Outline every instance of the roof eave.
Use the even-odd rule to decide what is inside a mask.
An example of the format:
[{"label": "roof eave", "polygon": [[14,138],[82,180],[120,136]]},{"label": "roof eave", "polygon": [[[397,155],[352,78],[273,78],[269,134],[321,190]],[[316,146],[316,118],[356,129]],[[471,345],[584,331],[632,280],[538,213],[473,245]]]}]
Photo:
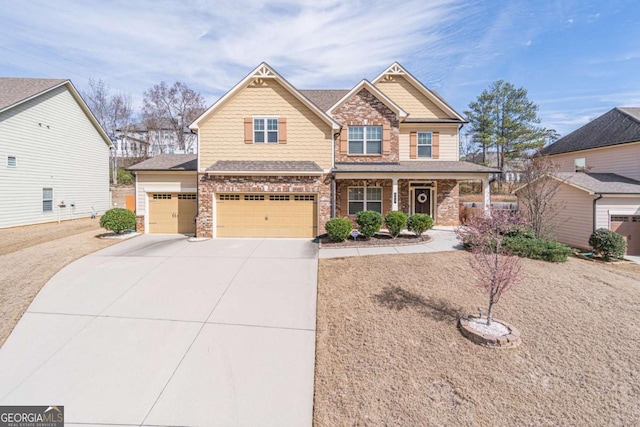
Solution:
[{"label": "roof eave", "polygon": [[204,170],[199,173],[204,173],[213,175],[234,176],[321,176],[325,173],[322,171],[245,171],[226,171]]}]

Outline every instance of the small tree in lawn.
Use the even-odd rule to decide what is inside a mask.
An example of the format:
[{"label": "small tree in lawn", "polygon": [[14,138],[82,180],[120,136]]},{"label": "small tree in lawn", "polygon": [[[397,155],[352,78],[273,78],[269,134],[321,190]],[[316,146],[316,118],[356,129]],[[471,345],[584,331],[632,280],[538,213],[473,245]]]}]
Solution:
[{"label": "small tree in lawn", "polygon": [[464,227],[459,227],[456,231],[457,236],[471,251],[470,264],[475,274],[478,285],[487,291],[489,295],[489,301],[487,313],[487,325],[491,325],[494,304],[498,302],[503,294],[519,281],[519,276],[521,268],[521,261],[519,257],[506,253],[503,247],[503,240],[506,234],[526,225],[519,213],[506,210],[500,210],[490,209],[485,216],[475,216],[469,219]]}]

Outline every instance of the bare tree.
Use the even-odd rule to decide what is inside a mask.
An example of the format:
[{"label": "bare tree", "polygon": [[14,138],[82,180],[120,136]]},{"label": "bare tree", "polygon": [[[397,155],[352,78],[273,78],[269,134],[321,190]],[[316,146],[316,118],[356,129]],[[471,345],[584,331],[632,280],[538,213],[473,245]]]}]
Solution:
[{"label": "bare tree", "polygon": [[526,162],[522,174],[523,186],[516,190],[516,195],[518,196],[519,208],[527,219],[535,233],[536,237],[542,239],[553,237],[556,225],[555,219],[563,207],[562,201],[555,197],[563,180],[556,174],[557,169],[548,157],[540,156]]},{"label": "bare tree", "polygon": [[[163,81],[144,92],[144,102],[142,114],[144,123],[147,127],[148,133],[167,129],[171,131],[179,149],[184,150],[189,149],[184,129],[199,116],[205,109],[205,102],[203,97],[197,92],[191,89],[185,84],[181,82],[176,82],[170,87]],[[152,144],[157,141],[148,141]],[[161,134],[156,137],[162,138]]]},{"label": "bare tree", "polygon": [[503,247],[503,240],[509,232],[514,231],[526,224],[519,213],[507,210],[497,210],[491,209],[487,215],[480,215],[470,218],[464,227],[459,227],[456,232],[458,238],[473,251],[470,258],[470,264],[474,271],[478,285],[488,292],[489,300],[487,314],[487,325],[491,325],[494,304],[498,303],[501,296],[520,280],[521,262],[519,257],[506,253]]},{"label": "bare tree", "polygon": [[130,127],[133,121],[134,116],[130,94],[122,93],[112,94],[109,85],[101,79],[89,79],[89,89],[82,94],[84,98],[95,117],[106,132],[111,136],[115,136],[117,130]]}]

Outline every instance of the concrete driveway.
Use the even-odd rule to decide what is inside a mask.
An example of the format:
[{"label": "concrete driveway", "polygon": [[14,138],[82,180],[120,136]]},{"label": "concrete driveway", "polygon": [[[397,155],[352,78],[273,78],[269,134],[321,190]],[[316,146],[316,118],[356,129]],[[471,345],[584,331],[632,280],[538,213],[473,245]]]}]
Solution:
[{"label": "concrete driveway", "polygon": [[108,248],[74,262],[62,270],[43,288],[0,351],[0,405],[64,405],[67,424],[132,425],[306,426],[312,422],[317,266],[317,246],[308,241],[276,239],[211,240],[202,242],[188,242],[184,236],[145,235]]}]

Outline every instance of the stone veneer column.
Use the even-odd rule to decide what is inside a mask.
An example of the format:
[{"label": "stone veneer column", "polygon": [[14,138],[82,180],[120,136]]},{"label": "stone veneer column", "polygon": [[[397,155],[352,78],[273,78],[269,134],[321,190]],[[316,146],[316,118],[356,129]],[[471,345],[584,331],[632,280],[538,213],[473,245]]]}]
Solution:
[{"label": "stone veneer column", "polygon": [[457,180],[437,180],[437,198],[436,225],[447,226],[454,226],[459,225],[459,188]]}]

